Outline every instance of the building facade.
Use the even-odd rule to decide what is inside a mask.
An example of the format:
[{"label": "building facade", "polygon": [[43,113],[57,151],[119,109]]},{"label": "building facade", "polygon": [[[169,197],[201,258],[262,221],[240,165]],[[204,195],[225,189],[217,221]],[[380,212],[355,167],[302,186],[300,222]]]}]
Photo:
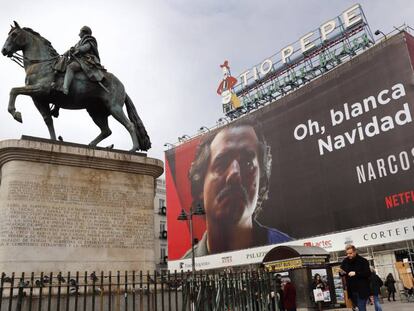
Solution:
[{"label": "building facade", "polygon": [[155,266],[157,271],[166,270],[167,268],[168,253],[167,248],[167,221],[166,217],[167,213],[166,200],[166,185],[164,179],[156,179],[156,188],[154,200],[154,242],[154,254]]}]

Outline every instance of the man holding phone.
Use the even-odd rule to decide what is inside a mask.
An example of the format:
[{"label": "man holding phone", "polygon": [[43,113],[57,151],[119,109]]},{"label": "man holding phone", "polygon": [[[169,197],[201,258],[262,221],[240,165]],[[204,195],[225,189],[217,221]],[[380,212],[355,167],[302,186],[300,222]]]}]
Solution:
[{"label": "man holding phone", "polygon": [[352,300],[353,304],[357,306],[359,311],[366,311],[366,307],[367,301],[370,295],[370,271],[369,262],[364,258],[358,254],[354,245],[347,245],[345,249],[346,253],[346,258],[342,261],[341,266],[340,275],[345,277],[346,279],[348,295]]}]

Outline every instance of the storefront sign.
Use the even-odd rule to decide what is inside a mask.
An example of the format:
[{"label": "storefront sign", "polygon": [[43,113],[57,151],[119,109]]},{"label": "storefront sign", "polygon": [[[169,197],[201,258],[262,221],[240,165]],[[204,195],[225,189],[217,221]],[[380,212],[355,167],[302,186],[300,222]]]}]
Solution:
[{"label": "storefront sign", "polygon": [[323,257],[313,256],[311,257],[302,257],[302,262],[303,266],[321,265],[322,264],[326,263],[327,259],[327,257],[325,256]]},{"label": "storefront sign", "polygon": [[265,263],[265,266],[268,271],[272,271],[276,272],[281,271],[285,271],[287,270],[301,268],[305,266],[320,265],[325,263],[326,261],[326,257],[321,257],[315,256],[313,257],[306,257],[296,258],[267,263]]},{"label": "storefront sign", "polygon": [[[333,241],[331,246],[325,250],[332,252],[344,250],[346,244],[351,240],[358,247],[365,247],[410,240],[414,239],[414,218],[408,219],[347,231],[317,237],[309,239],[303,239],[277,245],[304,245],[305,242],[314,242],[322,240],[329,240]],[[196,269],[213,269],[241,265],[257,264],[261,263],[264,257],[275,245],[266,246],[226,253],[226,257],[231,257],[232,261],[223,262],[223,258],[222,254],[211,255],[198,258],[196,256]],[[283,262],[275,266],[281,270],[298,268],[304,264],[303,260],[308,264],[323,264],[324,257],[307,257],[309,258],[296,259],[289,261]],[[168,266],[170,270],[191,270],[191,259],[169,261]]]},{"label": "storefront sign", "polygon": [[274,262],[266,264],[265,266],[268,271],[278,272],[279,271],[284,271],[303,267],[302,259],[298,258],[294,258],[296,259],[292,259]]}]

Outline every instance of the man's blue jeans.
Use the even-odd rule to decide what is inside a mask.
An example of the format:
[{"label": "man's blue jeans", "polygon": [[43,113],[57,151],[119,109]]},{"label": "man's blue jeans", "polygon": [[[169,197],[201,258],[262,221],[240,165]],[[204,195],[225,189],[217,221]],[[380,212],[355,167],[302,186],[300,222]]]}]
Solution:
[{"label": "man's blue jeans", "polygon": [[357,305],[359,311],[366,311],[366,306],[368,298],[360,298],[358,294],[357,293],[353,293],[352,301]]},{"label": "man's blue jeans", "polygon": [[378,295],[373,295],[375,310],[376,311],[382,311],[382,309]]}]

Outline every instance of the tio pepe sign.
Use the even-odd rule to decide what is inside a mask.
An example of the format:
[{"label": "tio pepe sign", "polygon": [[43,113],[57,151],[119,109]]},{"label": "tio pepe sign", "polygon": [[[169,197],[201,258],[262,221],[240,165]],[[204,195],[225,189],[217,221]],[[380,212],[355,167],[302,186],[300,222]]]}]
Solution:
[{"label": "tio pepe sign", "polygon": [[268,103],[272,102],[307,83],[361,52],[374,43],[372,35],[360,5],[355,4],[340,15],[324,23],[318,28],[304,35],[297,41],[285,47],[272,56],[267,58],[257,65],[243,72],[237,79],[229,74],[229,67],[227,67],[217,93],[222,96],[223,112],[232,119]]},{"label": "tio pepe sign", "polygon": [[[342,13],[342,24],[338,25],[337,19],[330,20],[323,24],[319,28],[319,32],[312,31],[303,36],[299,40],[301,53],[305,54],[312,49],[316,47],[316,43],[319,38],[322,43],[326,42],[331,34],[332,34],[337,27],[341,27],[348,29],[362,21],[361,9],[359,4],[356,4]],[[272,58],[267,58],[257,67],[247,70],[240,75],[242,87],[246,87],[250,76],[255,80],[259,80],[259,75],[264,76],[272,70],[274,62],[273,62]],[[294,54],[295,48],[293,44],[291,44],[282,49],[279,54],[283,64],[287,64],[289,62],[289,58]]]}]

